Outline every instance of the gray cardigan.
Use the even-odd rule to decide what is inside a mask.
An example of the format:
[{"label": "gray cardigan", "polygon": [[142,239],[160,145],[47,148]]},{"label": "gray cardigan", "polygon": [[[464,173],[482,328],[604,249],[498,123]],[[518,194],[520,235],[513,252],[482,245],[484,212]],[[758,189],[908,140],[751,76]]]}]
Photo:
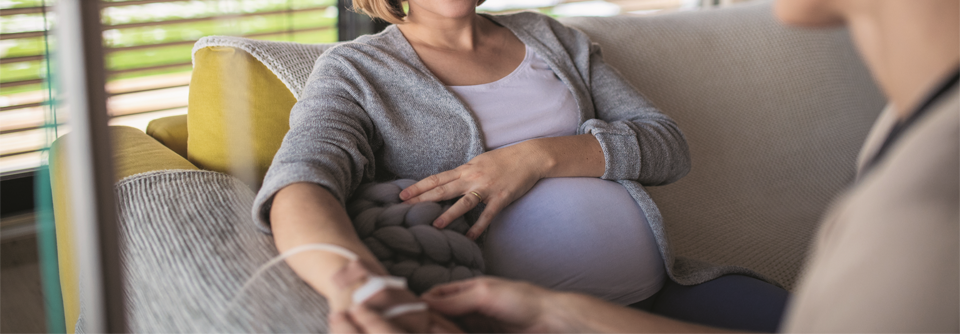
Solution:
[{"label": "gray cardigan", "polygon": [[[297,181],[315,183],[327,189],[343,204],[361,183],[402,178],[419,179],[460,166],[486,150],[475,116],[425,66],[397,27],[391,26],[379,34],[365,36],[329,49],[317,61],[299,100],[290,113],[290,129],[274,159],[254,202],[253,216],[260,228],[269,232],[269,210],[274,193]],[[578,134],[593,134],[601,144],[606,163],[603,179],[614,180],[623,185],[643,210],[658,240],[661,253],[670,269],[672,263],[658,209],[641,185],[660,185],[677,181],[689,171],[690,161],[687,143],[675,122],[652,106],[618,72],[603,61],[600,49],[584,34],[541,14],[523,12],[510,15],[486,17],[511,30],[519,39],[543,58],[574,95],[580,110]]]}]

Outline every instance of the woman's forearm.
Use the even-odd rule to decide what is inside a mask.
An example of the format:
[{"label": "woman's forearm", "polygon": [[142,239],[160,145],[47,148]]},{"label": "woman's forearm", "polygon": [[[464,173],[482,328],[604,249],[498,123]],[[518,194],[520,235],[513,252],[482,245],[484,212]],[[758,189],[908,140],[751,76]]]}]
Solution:
[{"label": "woman's forearm", "polygon": [[581,135],[541,138],[526,142],[537,152],[543,156],[540,160],[542,170],[541,177],[601,177],[605,171],[605,160],[602,148],[596,138],[590,134]]},{"label": "woman's forearm", "polygon": [[[296,183],[281,189],[275,196],[270,213],[272,230],[277,248],[281,253],[291,248],[310,243],[327,243],[342,246],[357,254],[366,267],[378,274],[386,274],[386,272],[361,241],[353,229],[352,224],[345,210],[330,192],[316,184],[308,183]],[[349,306],[350,291],[341,291],[333,283],[332,276],[347,264],[348,260],[339,255],[322,252],[304,252],[291,257],[286,260],[293,270],[310,285],[327,298],[333,310],[341,310]]]}]

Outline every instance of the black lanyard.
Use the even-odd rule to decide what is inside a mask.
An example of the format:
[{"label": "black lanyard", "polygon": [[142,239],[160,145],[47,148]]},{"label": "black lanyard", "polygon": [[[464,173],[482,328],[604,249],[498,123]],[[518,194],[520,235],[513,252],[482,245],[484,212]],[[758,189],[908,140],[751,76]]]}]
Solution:
[{"label": "black lanyard", "polygon": [[912,126],[929,111],[930,107],[942,96],[952,90],[955,90],[957,84],[960,79],[960,70],[956,70],[951,76],[944,80],[937,90],[927,97],[917,110],[905,119],[899,122],[893,127],[883,143],[876,153],[865,166],[864,171],[869,171],[879,163],[887,152],[896,142],[908,128]]}]

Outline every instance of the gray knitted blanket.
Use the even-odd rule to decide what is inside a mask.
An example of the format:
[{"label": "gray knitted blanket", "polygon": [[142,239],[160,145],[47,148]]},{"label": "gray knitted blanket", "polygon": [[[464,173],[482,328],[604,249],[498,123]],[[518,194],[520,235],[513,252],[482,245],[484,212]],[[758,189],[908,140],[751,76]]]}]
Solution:
[{"label": "gray knitted blanket", "polygon": [[[134,175],[117,183],[116,187],[123,254],[128,323],[130,332],[189,332],[198,333],[233,332],[327,332],[326,315],[328,309],[324,298],[305,283],[283,262],[264,273],[231,307],[231,301],[244,283],[258,267],[278,255],[271,237],[257,230],[249,215],[254,193],[240,181],[228,175],[207,171],[167,170]],[[78,333],[83,333],[83,314],[75,327]]]}]

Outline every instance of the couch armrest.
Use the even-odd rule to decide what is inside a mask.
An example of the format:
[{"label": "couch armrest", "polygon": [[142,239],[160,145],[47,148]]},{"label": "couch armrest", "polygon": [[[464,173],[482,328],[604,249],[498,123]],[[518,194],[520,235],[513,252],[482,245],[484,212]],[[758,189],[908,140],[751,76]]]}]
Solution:
[{"label": "couch armrest", "polygon": [[178,115],[155,119],[150,122],[146,129],[146,133],[162,144],[182,157],[187,158],[187,115]]},{"label": "couch armrest", "polygon": [[[69,333],[73,333],[75,324],[79,315],[79,303],[77,269],[74,256],[74,245],[70,206],[66,152],[63,147],[70,133],[59,138],[51,145],[50,162],[50,171],[56,229],[60,281],[64,306],[66,326]],[[128,176],[156,170],[177,169],[199,169],[176,153],[138,129],[124,126],[111,126],[109,129],[114,147],[116,181]]]}]

